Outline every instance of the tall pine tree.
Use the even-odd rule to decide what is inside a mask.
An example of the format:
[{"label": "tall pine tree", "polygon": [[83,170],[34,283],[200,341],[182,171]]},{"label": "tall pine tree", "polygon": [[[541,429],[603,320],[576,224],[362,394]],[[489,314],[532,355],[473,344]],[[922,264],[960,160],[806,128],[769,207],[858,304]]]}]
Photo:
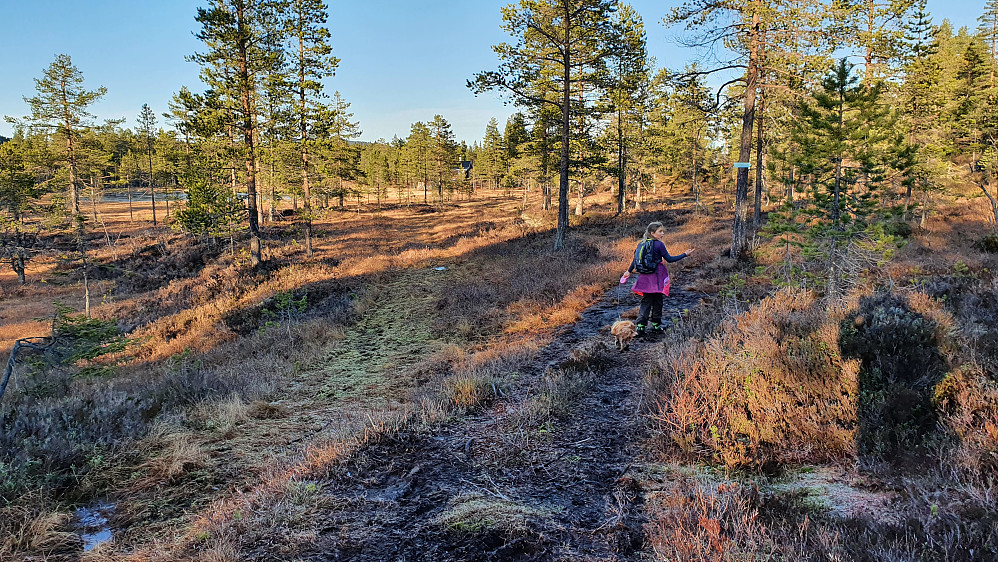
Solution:
[{"label": "tall pine tree", "polygon": [[492,48],[500,58],[500,70],[480,72],[467,85],[476,92],[500,90],[510,94],[517,103],[530,107],[551,105],[560,111],[560,145],[558,222],[554,246],[556,250],[563,248],[568,227],[568,197],[571,129],[576,115],[584,109],[577,96],[582,84],[597,84],[602,77],[606,57],[615,45],[614,30],[610,17],[615,10],[617,2],[613,0],[523,0],[503,8],[503,29],[516,39],[516,44],[501,43]]},{"label": "tall pine tree", "polygon": [[80,215],[79,194],[81,187],[77,165],[76,146],[80,131],[87,127],[94,116],[88,112],[88,107],[105,95],[107,90],[102,86],[94,90],[86,90],[83,86],[84,78],[81,72],[73,63],[69,55],[60,54],[43,73],[43,78],[35,79],[36,95],[24,98],[31,110],[31,115],[25,119],[35,128],[47,130],[56,130],[58,136],[62,136],[65,144],[65,159],[68,172],[68,207],[76,215]]}]

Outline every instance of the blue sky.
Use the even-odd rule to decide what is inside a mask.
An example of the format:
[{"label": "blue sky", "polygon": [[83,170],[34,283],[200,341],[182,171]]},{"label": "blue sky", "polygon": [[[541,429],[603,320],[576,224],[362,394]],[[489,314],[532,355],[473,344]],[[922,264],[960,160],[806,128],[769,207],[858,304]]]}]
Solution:
[{"label": "blue sky", "polygon": [[[464,84],[475,72],[496,68],[497,60],[490,46],[509,39],[500,28],[500,8],[509,2],[485,0],[369,0],[363,1],[327,0],[332,15],[329,20],[334,54],[342,60],[336,75],[328,81],[329,91],[339,90],[348,102],[363,131],[362,140],[407,136],[410,124],[441,114],[451,123],[457,139],[471,142],[481,138],[490,116],[502,122],[515,110],[493,94],[474,96]],[[194,36],[196,7],[206,5],[206,0],[0,0],[0,29],[5,47],[0,63],[0,115],[22,116],[30,112],[22,97],[34,95],[34,82],[58,54],[68,54],[83,74],[88,90],[104,85],[109,93],[90,109],[99,119],[126,118],[125,127],[133,128],[143,102],[162,115],[171,96],[184,85],[195,91],[203,90],[196,65],[183,58],[204,48]],[[682,67],[690,55],[674,45],[678,30],[667,29],[659,23],[674,2],[630,0],[645,22],[651,55],[657,57],[659,66]],[[985,0],[929,0],[928,7],[936,24],[947,18],[956,26],[974,27]],[[0,122],[0,135],[11,136],[12,125]]]}]

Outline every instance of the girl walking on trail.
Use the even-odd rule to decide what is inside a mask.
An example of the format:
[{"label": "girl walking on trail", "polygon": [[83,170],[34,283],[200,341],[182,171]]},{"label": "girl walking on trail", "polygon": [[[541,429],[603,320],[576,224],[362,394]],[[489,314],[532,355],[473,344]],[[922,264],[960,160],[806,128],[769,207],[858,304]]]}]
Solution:
[{"label": "girl walking on trail", "polygon": [[636,324],[638,337],[642,337],[647,332],[658,332],[662,330],[662,313],[664,297],[668,295],[671,281],[665,262],[676,262],[690,255],[695,251],[691,248],[676,256],[670,255],[662,239],[666,233],[662,222],[652,222],[647,227],[642,241],[635,250],[635,255],[628,269],[620,280],[624,284],[633,272],[638,272],[638,278],[631,291],[642,297]]}]

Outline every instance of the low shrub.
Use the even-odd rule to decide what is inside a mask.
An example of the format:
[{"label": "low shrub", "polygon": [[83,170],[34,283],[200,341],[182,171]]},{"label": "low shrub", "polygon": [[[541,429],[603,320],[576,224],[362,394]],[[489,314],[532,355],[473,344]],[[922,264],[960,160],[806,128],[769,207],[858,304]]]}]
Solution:
[{"label": "low shrub", "polygon": [[884,233],[891,236],[902,238],[909,238],[912,233],[912,228],[910,224],[904,221],[892,221],[884,224]]},{"label": "low shrub", "polygon": [[681,477],[681,485],[667,492],[653,496],[648,503],[649,518],[646,529],[650,544],[658,560],[742,561],[767,560],[779,549],[770,532],[758,518],[759,492],[757,488],[733,483],[713,484],[707,481]]},{"label": "low shrub", "polygon": [[990,253],[998,253],[998,232],[991,232],[979,241],[978,246],[981,250]]},{"label": "low shrub", "polygon": [[985,375],[977,366],[967,365],[948,374],[934,387],[933,404],[939,410],[941,423],[956,438],[956,444],[949,451],[951,464],[973,474],[998,472],[998,383]]},{"label": "low shrub", "polygon": [[670,347],[646,382],[659,390],[654,398],[657,405],[652,415],[662,448],[676,447],[691,457],[707,458],[734,467],[774,468],[783,463],[824,462],[847,458],[855,454],[858,361],[844,359],[838,352],[839,327],[810,293],[785,289],[723,323],[717,332],[702,334]]}]

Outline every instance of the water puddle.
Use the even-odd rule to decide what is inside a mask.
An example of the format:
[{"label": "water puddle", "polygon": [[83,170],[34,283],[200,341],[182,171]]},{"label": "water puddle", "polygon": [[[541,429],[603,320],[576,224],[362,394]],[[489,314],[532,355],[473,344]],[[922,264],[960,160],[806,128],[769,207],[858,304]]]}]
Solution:
[{"label": "water puddle", "polygon": [[84,552],[89,551],[103,543],[111,541],[113,536],[110,526],[109,519],[114,510],[114,504],[99,502],[90,506],[75,509],[76,529],[83,542]]}]

